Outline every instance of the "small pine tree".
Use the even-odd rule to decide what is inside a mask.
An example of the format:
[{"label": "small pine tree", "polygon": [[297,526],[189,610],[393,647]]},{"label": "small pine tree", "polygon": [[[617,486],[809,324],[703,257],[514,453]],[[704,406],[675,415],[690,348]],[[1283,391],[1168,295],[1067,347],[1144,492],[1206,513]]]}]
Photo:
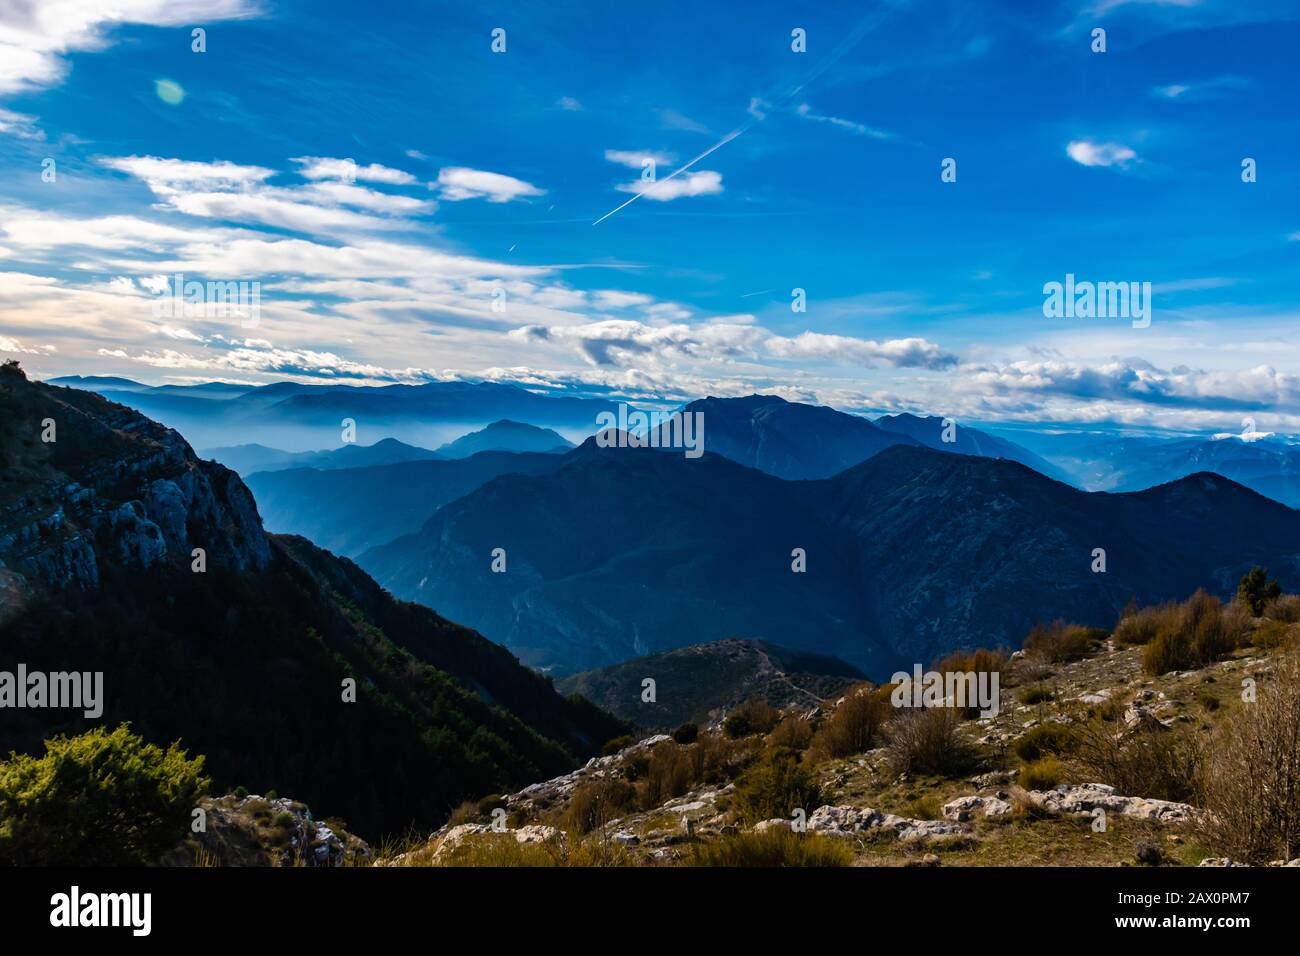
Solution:
[{"label": "small pine tree", "polygon": [[1281,596],[1282,590],[1277,580],[1268,580],[1267,572],[1264,568],[1257,566],[1241,578],[1237,593],[1238,600],[1257,617],[1261,615],[1266,605]]}]

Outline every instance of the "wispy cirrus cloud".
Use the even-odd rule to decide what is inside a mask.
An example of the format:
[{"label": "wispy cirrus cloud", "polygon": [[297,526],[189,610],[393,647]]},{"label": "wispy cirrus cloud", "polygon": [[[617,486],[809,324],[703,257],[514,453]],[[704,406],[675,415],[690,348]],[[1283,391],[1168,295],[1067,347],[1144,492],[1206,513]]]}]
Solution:
[{"label": "wispy cirrus cloud", "polygon": [[[302,171],[317,181],[291,187],[269,186],[265,181],[276,175],[274,170],[257,166],[244,166],[224,161],[199,162],[149,156],[105,157],[99,163],[142,180],[156,196],[178,211],[194,217],[271,226],[306,233],[327,232],[333,230],[386,230],[402,227],[401,218],[429,213],[435,206],[430,201],[371,189],[328,174],[337,171],[320,168],[320,164],[341,162],[332,160],[315,160]],[[386,169],[373,166],[358,169]]]},{"label": "wispy cirrus cloud", "polygon": [[[889,131],[837,116],[822,114],[814,111],[808,102],[803,102],[795,110],[795,115],[806,120],[830,125],[858,135],[880,140],[894,140],[898,135]],[[751,102],[751,115],[753,115],[753,106]]]},{"label": "wispy cirrus cloud", "polygon": [[1158,99],[1181,102],[1197,101],[1221,97],[1248,88],[1250,84],[1246,78],[1233,75],[1225,75],[1204,80],[1165,84],[1153,87],[1149,91],[1150,95]]}]

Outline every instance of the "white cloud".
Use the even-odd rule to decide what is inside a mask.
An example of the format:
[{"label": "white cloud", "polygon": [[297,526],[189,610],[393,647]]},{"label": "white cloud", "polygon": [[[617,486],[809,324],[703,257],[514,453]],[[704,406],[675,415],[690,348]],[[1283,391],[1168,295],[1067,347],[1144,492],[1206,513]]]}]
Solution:
[{"label": "white cloud", "polygon": [[651,160],[658,166],[668,166],[676,161],[676,156],[671,153],[649,150],[640,151],[607,149],[604,154],[606,160],[629,168],[640,169],[646,160]]},{"label": "white cloud", "polygon": [[568,111],[583,111],[583,105],[576,99],[569,96],[564,96],[557,100],[556,105],[562,109]]},{"label": "white cloud", "polygon": [[672,109],[657,109],[656,111],[664,128],[669,129],[700,133],[709,133],[708,127]]},{"label": "white cloud", "polygon": [[1233,91],[1247,88],[1251,84],[1246,78],[1233,75],[1225,75],[1201,81],[1171,84],[1153,87],[1149,92],[1154,98],[1178,101],[1200,100],[1220,97]]},{"label": "white cloud", "polygon": [[17,339],[2,335],[0,335],[0,353],[27,354],[40,354],[54,350],[53,346],[39,346],[35,348],[26,347]]},{"label": "white cloud", "polygon": [[20,139],[40,140],[44,138],[44,133],[35,125],[36,119],[35,117],[0,108],[0,132],[14,136]]},{"label": "white cloud", "polygon": [[616,188],[620,191],[635,193],[645,198],[665,202],[684,197],[720,194],[723,190],[721,174],[715,171],[699,170],[652,182],[640,181],[618,184]]},{"label": "white cloud", "polygon": [[113,0],[112,4],[97,0],[61,0],[57,3],[38,0],[12,0],[0,4],[0,95],[51,86],[61,81],[68,70],[67,55],[74,52],[99,50],[109,45],[111,29],[122,24],[165,26],[186,25],[252,17],[259,13],[258,6],[250,0]]},{"label": "white cloud", "polygon": [[0,228],[9,243],[26,250],[40,251],[63,247],[85,247],[103,250],[140,250],[161,251],[181,243],[211,241],[218,238],[218,234],[199,230],[177,228],[130,216],[109,216],[79,219],[42,211],[10,209],[0,219]]},{"label": "white cloud", "polygon": [[238,165],[227,161],[199,162],[168,158],[132,155],[125,157],[112,157],[99,159],[100,164],[140,179],[156,192],[185,185],[200,185],[207,188],[227,188],[244,187],[259,183],[274,175],[276,171],[263,167]]},{"label": "white cloud", "polygon": [[1071,141],[1066,148],[1066,152],[1070,158],[1084,166],[1114,167],[1125,168],[1137,159],[1137,154],[1133,149],[1125,145],[1113,142],[1097,143],[1091,140],[1086,139]]},{"label": "white cloud", "polygon": [[538,188],[529,183],[507,175],[461,167],[446,167],[440,170],[437,182],[441,197],[450,201],[458,201],[477,198],[484,198],[493,203],[503,203],[522,198],[545,195],[545,191]]},{"label": "white cloud", "polygon": [[[186,215],[261,224],[308,233],[327,232],[340,229],[363,230],[384,230],[403,225],[391,218],[430,212],[435,204],[425,200],[382,192],[345,181],[324,180],[289,188],[264,185],[276,172],[264,167],[242,166],[227,162],[195,162],[168,158],[132,156],[100,159],[101,164],[139,178],[165,203]],[[365,210],[360,213],[344,206]]]},{"label": "white cloud", "polygon": [[913,337],[880,342],[837,335],[805,332],[793,338],[773,337],[765,345],[771,354],[782,359],[818,359],[840,363],[848,363],[871,367],[883,363],[896,367],[912,367],[936,370],[950,368],[958,362],[956,356],[942,350],[938,345],[923,338]]},{"label": "white cloud", "polygon": [[575,347],[591,365],[626,366],[635,362],[671,357],[711,361],[731,357],[752,356],[766,332],[751,325],[704,324],[692,326],[685,324],[651,325],[635,320],[616,320],[612,319],[573,326],[523,326],[510,331],[510,337],[527,342],[557,342]]},{"label": "white cloud", "polygon": [[351,158],[346,159],[304,156],[292,157],[290,161],[301,165],[300,173],[304,178],[316,180],[321,179],[337,180],[345,182],[365,181],[393,185],[409,185],[417,182],[416,177],[405,171],[372,163],[364,166],[359,165]]}]

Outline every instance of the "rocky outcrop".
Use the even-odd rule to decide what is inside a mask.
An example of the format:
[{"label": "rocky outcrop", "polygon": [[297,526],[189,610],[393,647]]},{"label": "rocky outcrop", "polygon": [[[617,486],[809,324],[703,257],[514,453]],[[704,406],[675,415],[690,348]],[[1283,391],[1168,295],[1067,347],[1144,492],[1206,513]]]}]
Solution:
[{"label": "rocky outcrop", "polygon": [[942,812],[945,818],[959,822],[965,822],[977,815],[988,818],[999,818],[1011,814],[1014,808],[1011,803],[997,796],[985,796],[973,795],[959,798],[943,805]]},{"label": "rocky outcrop", "polygon": [[271,561],[271,551],[252,496],[237,475],[219,464],[200,460],[179,434],[92,393],[29,382],[17,368],[6,367],[0,377],[0,410],[6,423],[0,434],[0,453],[7,475],[17,479],[0,488],[0,565],[10,573],[6,591],[23,594],[28,583],[57,588],[93,588],[99,584],[105,562],[131,569],[148,569],[164,564],[190,567],[196,549],[202,549],[206,567],[225,566],[237,571],[259,570]]},{"label": "rocky outcrop", "polygon": [[348,832],[339,824],[316,819],[307,804],[288,798],[229,794],[222,797],[202,799],[198,808],[204,812],[203,829],[167,855],[160,863],[173,866],[210,865],[235,866],[332,867],[369,863],[373,852],[366,842]]},{"label": "rocky outcrop", "polygon": [[1194,822],[1202,812],[1188,804],[1163,800],[1117,795],[1113,786],[1097,783],[1081,784],[1063,784],[1046,791],[1029,791],[1026,796],[1033,804],[1049,812],[1060,814],[1079,813],[1092,813],[1097,809],[1126,816],[1166,823]]},{"label": "rocky outcrop", "polygon": [[879,834],[889,834],[900,840],[928,839],[968,835],[968,828],[948,821],[936,820],[918,820],[901,817],[866,807],[840,806],[825,805],[816,809],[807,819],[807,832],[831,837],[846,838]]}]

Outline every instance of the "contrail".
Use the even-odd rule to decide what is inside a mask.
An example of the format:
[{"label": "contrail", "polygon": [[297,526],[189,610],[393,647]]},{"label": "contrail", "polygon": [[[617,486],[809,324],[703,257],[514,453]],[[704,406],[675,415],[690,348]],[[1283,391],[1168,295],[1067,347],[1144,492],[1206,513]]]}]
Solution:
[{"label": "contrail", "polygon": [[[776,100],[772,109],[780,108],[800,93],[808,84],[816,79],[853,47],[882,14],[864,18],[832,52],[828,57],[811,70],[804,80],[783,96]],[[728,134],[721,140],[664,178],[650,185],[647,189],[636,192],[627,200],[592,223],[593,226],[598,225],[633,202],[662,182],[666,182],[688,169],[715,151],[738,137],[766,118],[767,112]]]},{"label": "contrail", "polygon": [[626,201],[594,222],[592,226],[597,225],[639,198],[643,194],[661,183],[666,182],[683,172],[727,143],[735,139],[754,124],[734,130],[720,141],[685,164],[674,171],[662,180],[658,180],[650,185],[647,190],[636,192]]}]

